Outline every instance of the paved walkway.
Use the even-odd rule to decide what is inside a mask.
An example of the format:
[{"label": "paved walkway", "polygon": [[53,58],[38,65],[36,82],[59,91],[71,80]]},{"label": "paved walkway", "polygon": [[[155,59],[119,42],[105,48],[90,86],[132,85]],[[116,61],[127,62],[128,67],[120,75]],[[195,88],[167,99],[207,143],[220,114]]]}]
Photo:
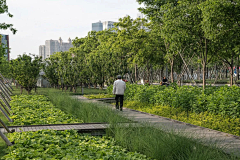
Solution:
[{"label": "paved walkway", "polygon": [[[201,141],[205,144],[214,144],[219,147],[223,148],[225,153],[232,153],[237,156],[240,157],[240,137],[222,132],[206,128],[193,125],[163,117],[146,113],[130,109],[124,108],[123,107],[123,112],[118,113],[128,118],[138,122],[145,122],[150,124],[154,126],[154,127],[158,127],[168,132],[172,132],[173,131],[177,132],[186,136],[188,136],[201,139]],[[99,98],[98,100],[90,100],[82,96],[73,96],[79,100],[89,102],[93,102],[102,103],[104,102],[99,102]],[[104,103],[114,109],[116,108],[113,105]]]}]

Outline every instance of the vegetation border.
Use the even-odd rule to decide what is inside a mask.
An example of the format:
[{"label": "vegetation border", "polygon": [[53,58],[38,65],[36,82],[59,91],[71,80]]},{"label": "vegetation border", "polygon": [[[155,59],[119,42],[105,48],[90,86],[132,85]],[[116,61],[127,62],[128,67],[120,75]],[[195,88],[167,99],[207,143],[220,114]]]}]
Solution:
[{"label": "vegetation border", "polygon": [[224,134],[224,136],[228,136],[233,138],[238,139],[240,140],[240,136],[238,136],[231,134],[215,130],[212,129],[199,126],[184,122],[168,118],[152,114],[136,110],[128,108],[124,108],[123,106],[124,109],[128,109],[132,111],[141,113],[156,117],[171,121],[177,123],[182,124],[193,127],[198,128],[205,130],[213,131],[219,134]]}]

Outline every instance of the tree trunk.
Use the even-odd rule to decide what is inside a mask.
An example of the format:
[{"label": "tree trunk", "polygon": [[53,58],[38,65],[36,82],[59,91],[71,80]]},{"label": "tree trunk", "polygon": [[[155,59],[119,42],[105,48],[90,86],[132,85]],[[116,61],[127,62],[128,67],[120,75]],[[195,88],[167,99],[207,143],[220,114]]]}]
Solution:
[{"label": "tree trunk", "polygon": [[234,69],[233,68],[234,62],[233,58],[234,54],[232,53],[231,61],[231,65],[230,68],[231,66],[230,77],[230,86],[233,86],[233,81]]},{"label": "tree trunk", "polygon": [[[200,80],[200,74],[201,70],[200,72],[201,68],[200,70],[200,64],[198,64],[197,76],[197,80]],[[198,59],[199,61],[199,57],[198,55]]]},{"label": "tree trunk", "polygon": [[205,78],[206,74],[205,75],[206,66],[205,61],[202,67],[203,67],[202,75],[203,73],[203,91],[205,89],[206,83],[206,78],[205,80],[206,76]]},{"label": "tree trunk", "polygon": [[152,84],[153,82],[153,78],[154,80],[153,75],[153,71],[152,64],[150,64],[150,79],[149,83]]},{"label": "tree trunk", "polygon": [[162,67],[160,71],[160,81],[162,81],[163,77],[163,73],[164,67]]},{"label": "tree trunk", "polygon": [[171,83],[174,83],[173,68],[174,64],[174,59],[172,59],[170,63],[171,65]]},{"label": "tree trunk", "polygon": [[67,90],[67,86],[65,86],[65,94]]},{"label": "tree trunk", "polygon": [[103,84],[102,82],[99,86],[99,89],[102,90],[103,88]]},{"label": "tree trunk", "polygon": [[207,66],[206,69],[206,79],[209,79],[209,72],[208,74],[209,71]]},{"label": "tree trunk", "polygon": [[206,74],[205,72],[206,72],[207,55],[207,40],[205,37],[205,53],[203,53],[203,60],[202,64],[203,70],[203,90],[205,90],[206,82],[206,76],[205,78]]},{"label": "tree trunk", "polygon": [[230,86],[233,86],[233,78],[234,70],[232,66],[231,66],[230,79]]},{"label": "tree trunk", "polygon": [[135,64],[135,82],[136,84],[138,80],[137,76],[138,78],[137,69],[137,64]]},{"label": "tree trunk", "polygon": [[237,74],[237,80],[239,80],[239,56],[238,54],[237,61],[237,65],[235,66],[237,66],[236,70]]},{"label": "tree trunk", "polygon": [[72,87],[73,89],[73,93],[76,93],[76,86],[74,84]]}]

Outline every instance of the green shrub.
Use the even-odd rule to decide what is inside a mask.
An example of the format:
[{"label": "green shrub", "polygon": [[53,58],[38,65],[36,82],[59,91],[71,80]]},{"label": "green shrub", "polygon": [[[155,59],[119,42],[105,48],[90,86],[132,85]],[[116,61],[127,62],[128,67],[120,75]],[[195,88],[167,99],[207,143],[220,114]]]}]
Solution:
[{"label": "green shrub", "polygon": [[[187,86],[178,87],[174,85],[168,87],[156,85],[147,85],[127,84],[127,88],[125,94],[125,99],[131,101],[135,101],[152,104],[159,105],[163,105],[170,106],[176,108],[181,108],[187,112],[191,111],[194,112],[199,113],[207,111],[210,113],[219,114],[223,116],[228,117],[236,118],[236,117],[240,118],[240,98],[238,98],[240,94],[240,88],[236,86],[230,87],[226,86],[220,87],[215,87],[207,86],[205,90],[199,87]],[[108,89],[109,93],[112,91],[112,85]]]},{"label": "green shrub", "polygon": [[125,101],[124,104],[125,107],[157,115],[173,119],[192,124],[224,132],[240,136],[240,118],[236,118],[224,117],[221,115],[217,115],[213,113],[207,112],[202,112],[198,114],[193,112],[188,113],[181,108],[175,108],[167,106],[158,105],[156,106],[147,104],[147,103],[143,104],[139,102],[135,101]]}]

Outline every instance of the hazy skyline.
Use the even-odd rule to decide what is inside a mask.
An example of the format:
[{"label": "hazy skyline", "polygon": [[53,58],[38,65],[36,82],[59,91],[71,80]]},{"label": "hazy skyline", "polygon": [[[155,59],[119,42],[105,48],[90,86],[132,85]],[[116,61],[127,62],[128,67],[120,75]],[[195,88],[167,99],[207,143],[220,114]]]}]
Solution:
[{"label": "hazy skyline", "polygon": [[11,49],[10,58],[13,59],[17,58],[17,55],[23,54],[24,52],[38,55],[39,51],[39,45],[44,45],[46,40],[51,40],[49,39],[58,40],[60,36],[64,42],[67,42],[68,38],[74,39],[77,37],[85,37],[90,30],[91,32],[91,24],[99,21],[118,21],[119,18],[129,15],[133,18],[137,17],[138,10],[136,9],[141,6],[134,0],[65,0],[23,0],[19,1],[13,0],[7,0],[7,4],[9,8],[9,12],[15,16],[12,18],[10,18],[5,15],[1,14],[1,22],[10,23],[19,31],[14,35],[8,30],[0,30],[0,34],[8,34],[10,37],[10,47]]}]

